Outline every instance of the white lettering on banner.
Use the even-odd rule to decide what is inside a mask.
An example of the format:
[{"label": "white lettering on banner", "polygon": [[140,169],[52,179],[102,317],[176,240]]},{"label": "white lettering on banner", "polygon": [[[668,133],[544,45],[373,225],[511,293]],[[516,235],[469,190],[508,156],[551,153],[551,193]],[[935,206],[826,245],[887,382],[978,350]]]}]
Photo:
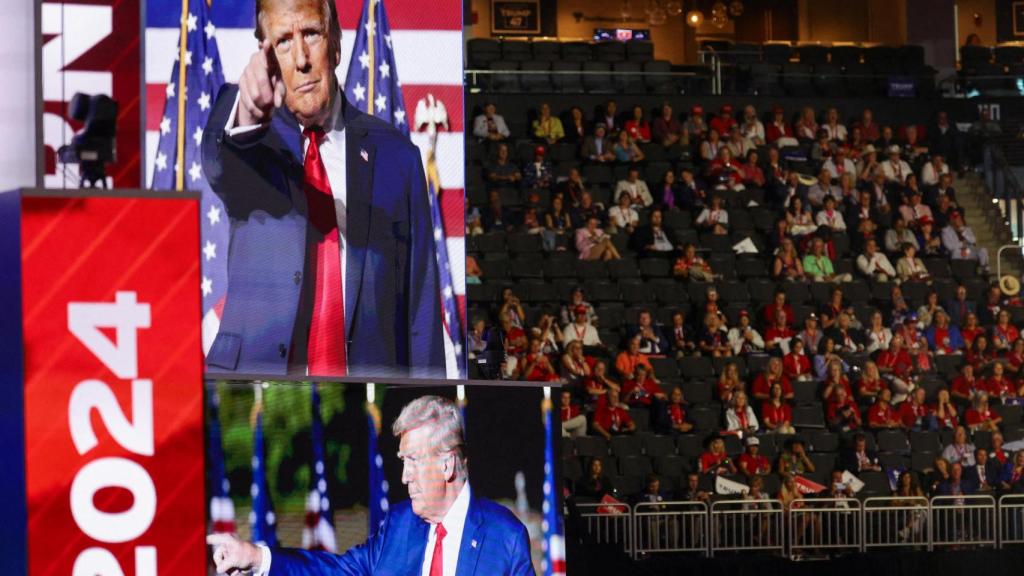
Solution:
[{"label": "white lettering on banner", "polygon": [[[68,404],[68,423],[73,442],[79,454],[85,455],[100,444],[90,418],[94,408],[114,441],[125,450],[140,456],[154,456],[153,387],[151,379],[138,379],[138,329],[151,327],[150,304],[138,302],[136,292],[118,291],[113,302],[72,302],[68,304],[68,330],[111,372],[120,379],[131,379],[131,420],[125,413],[109,385],[98,379],[84,379],[74,387]],[[76,524],[87,537],[102,542],[116,544],[132,541],[143,535],[153,523],[157,508],[157,494],[151,475],[142,464],[122,457],[103,457],[89,462],[76,472],[70,491],[70,509]],[[102,547],[91,547],[80,551],[73,566],[73,576],[125,576],[114,554]],[[94,501],[96,493],[107,488],[121,488],[131,493],[132,504],[129,509],[114,513],[98,510]],[[135,546],[135,576],[157,576],[157,549],[153,546]],[[113,328],[114,341],[99,328]]]},{"label": "white lettering on banner", "polygon": [[[109,576],[124,576],[124,573],[113,554],[106,549],[94,547],[85,550],[77,557],[73,569],[72,576],[94,576],[98,574]],[[135,576],[157,576],[156,553],[155,546],[136,547],[135,554]]]},{"label": "white lettering on banner", "polygon": [[[109,36],[113,29],[113,8],[109,6],[45,2],[41,6],[41,34],[52,38],[42,46],[40,67],[42,74],[43,100],[49,102],[68,103],[75,93],[113,95],[113,73],[105,71],[64,70],[70,65]],[[44,130],[44,146],[56,152],[61,146],[69,143],[74,131],[61,114],[47,112],[43,114]],[[45,174],[44,182],[46,187],[77,187],[77,164],[64,165],[63,170],[58,162],[56,174]],[[66,178],[65,171],[73,173],[73,184]],[[108,186],[112,186],[112,180],[108,180]]]}]

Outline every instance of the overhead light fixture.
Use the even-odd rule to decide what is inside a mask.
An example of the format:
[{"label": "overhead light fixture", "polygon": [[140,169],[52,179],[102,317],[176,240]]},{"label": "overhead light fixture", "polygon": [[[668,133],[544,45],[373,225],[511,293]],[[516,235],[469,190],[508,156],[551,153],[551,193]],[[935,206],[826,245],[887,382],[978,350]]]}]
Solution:
[{"label": "overhead light fixture", "polygon": [[703,13],[699,10],[693,10],[686,14],[686,23],[690,26],[694,28],[699,28],[704,21],[704,17]]}]

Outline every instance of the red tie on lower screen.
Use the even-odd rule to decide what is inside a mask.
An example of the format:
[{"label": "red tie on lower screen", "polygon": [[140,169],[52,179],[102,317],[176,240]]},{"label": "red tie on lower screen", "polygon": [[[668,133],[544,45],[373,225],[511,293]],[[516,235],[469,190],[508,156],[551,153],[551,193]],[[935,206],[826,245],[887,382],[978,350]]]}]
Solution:
[{"label": "red tie on lower screen", "polygon": [[429,576],[443,576],[443,546],[442,541],[446,535],[446,531],[442,524],[439,523],[436,528],[436,538],[430,567]]},{"label": "red tie on lower screen", "polygon": [[308,347],[308,370],[310,374],[319,375],[344,376],[347,372],[344,299],[340,258],[340,240],[333,195],[319,148],[319,141],[324,132],[318,126],[304,129],[303,135],[309,140],[304,162],[305,176],[304,190],[308,205],[309,221],[322,235],[313,247],[315,251],[311,260],[316,268],[315,289]]}]

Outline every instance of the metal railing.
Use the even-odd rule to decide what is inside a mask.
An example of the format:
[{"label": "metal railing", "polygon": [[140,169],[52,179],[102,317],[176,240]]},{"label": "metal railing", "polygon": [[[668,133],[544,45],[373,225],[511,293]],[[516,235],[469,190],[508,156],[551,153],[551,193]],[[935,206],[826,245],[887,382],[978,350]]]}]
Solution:
[{"label": "metal railing", "polygon": [[1024,544],[1024,495],[1017,494],[1003,496],[999,499],[998,506],[999,541],[1001,547]]},{"label": "metal railing", "polygon": [[712,558],[716,552],[741,552],[754,551],[769,552],[776,551],[782,555],[785,550],[785,540],[783,530],[784,509],[780,500],[763,499],[765,500],[731,500],[714,502],[711,507],[710,516],[710,547],[708,553]]},{"label": "metal railing", "polygon": [[960,495],[958,496],[936,496],[931,499],[931,508],[930,537],[932,549],[943,547],[997,547],[995,498],[988,495]]},{"label": "metal railing", "polygon": [[786,509],[780,500],[733,499],[716,501],[709,505],[703,502],[644,502],[633,505],[596,503],[578,505],[584,530],[596,543],[616,546],[634,558],[667,553],[690,553],[713,557],[720,553],[762,553],[796,557],[808,554],[866,552],[887,548],[911,548],[921,550],[975,548],[1000,548],[1024,545],[1024,495],[1005,495],[998,499],[990,495],[962,495],[927,498],[873,497],[861,501],[854,498],[809,498],[797,501],[799,505]]},{"label": "metal railing", "polygon": [[695,552],[706,553],[709,547],[708,530],[709,517],[707,504],[703,502],[645,502],[634,505],[633,538],[635,556],[654,553],[679,552]]},{"label": "metal railing", "polygon": [[873,549],[901,547],[916,547],[930,549],[928,525],[929,511],[929,501],[926,497],[911,498],[873,497],[865,499],[862,505],[862,547],[865,551]]},{"label": "metal railing", "polygon": [[632,536],[635,523],[633,507],[628,504],[587,503],[577,505],[584,529],[597,544],[608,545],[619,547],[627,554],[634,555]]}]

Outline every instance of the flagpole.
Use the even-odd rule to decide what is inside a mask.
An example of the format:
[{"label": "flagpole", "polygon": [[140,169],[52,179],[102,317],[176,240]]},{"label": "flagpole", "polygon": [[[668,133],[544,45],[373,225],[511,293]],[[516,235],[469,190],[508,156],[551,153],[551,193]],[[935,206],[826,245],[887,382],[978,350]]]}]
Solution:
[{"label": "flagpole", "polygon": [[182,0],[182,9],[180,21],[178,92],[177,140],[175,166],[176,164],[176,180],[175,189],[179,191],[184,190],[185,155],[184,151],[185,135],[185,99],[186,65],[185,59],[187,40],[187,25],[189,0]]},{"label": "flagpole", "polygon": [[372,116],[374,115],[373,104],[374,106],[375,52],[375,2],[380,0],[367,0],[369,5],[368,24],[367,37],[368,35],[368,52],[369,60],[367,100],[367,113]]}]

